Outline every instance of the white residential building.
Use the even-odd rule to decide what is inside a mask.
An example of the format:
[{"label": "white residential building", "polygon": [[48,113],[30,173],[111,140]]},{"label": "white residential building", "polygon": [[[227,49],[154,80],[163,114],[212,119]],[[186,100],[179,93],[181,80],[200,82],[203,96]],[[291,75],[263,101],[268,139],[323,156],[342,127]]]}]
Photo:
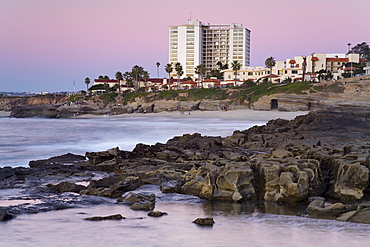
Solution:
[{"label": "white residential building", "polygon": [[[195,67],[201,64],[205,64],[208,74],[211,70],[219,68],[217,64],[219,61],[224,65],[228,63],[229,67],[232,61],[237,61],[244,67],[250,65],[250,30],[242,27],[242,24],[220,25],[216,25],[204,24],[199,21],[188,21],[187,25],[173,26],[169,26],[169,62],[174,65],[178,62],[182,65],[185,77],[189,77],[196,78]],[[177,77],[175,69],[171,75],[175,78]]]},{"label": "white residential building", "polygon": [[366,65],[367,66],[363,68],[365,72],[365,75],[370,75],[370,62],[367,62]]}]

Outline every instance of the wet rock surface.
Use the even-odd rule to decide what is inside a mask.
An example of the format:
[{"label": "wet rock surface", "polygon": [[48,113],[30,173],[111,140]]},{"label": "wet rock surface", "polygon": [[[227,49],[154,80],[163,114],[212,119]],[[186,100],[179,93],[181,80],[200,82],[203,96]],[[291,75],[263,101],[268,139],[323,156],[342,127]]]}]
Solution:
[{"label": "wet rock surface", "polygon": [[[244,131],[236,131],[229,137],[208,137],[197,134],[178,136],[173,138],[166,143],[151,145],[138,144],[133,151],[122,151],[117,147],[103,152],[86,153],[86,157],[68,154],[44,160],[30,162],[30,168],[0,168],[0,189],[22,188],[32,197],[43,200],[49,197],[59,198],[55,204],[56,208],[67,208],[86,203],[92,198],[105,198],[116,202],[129,204],[133,209],[153,211],[157,195],[131,192],[144,185],[149,184],[158,186],[162,193],[177,193],[195,196],[212,201],[216,200],[243,203],[251,201],[261,201],[275,203],[309,203],[310,197],[321,197],[333,206],[324,208],[322,201],[312,201],[308,209],[310,216],[321,218],[335,218],[340,214],[350,211],[348,205],[358,204],[369,200],[370,132],[370,110],[361,108],[334,108],[329,110],[313,112],[290,121],[282,119],[271,120],[265,126],[256,126]],[[31,212],[19,206],[5,208],[6,212],[16,215],[23,212]],[[42,211],[40,206],[34,211]]]},{"label": "wet rock surface", "polygon": [[214,222],[215,223],[213,219],[214,218],[198,218],[192,222],[198,225],[205,226],[213,226]]}]

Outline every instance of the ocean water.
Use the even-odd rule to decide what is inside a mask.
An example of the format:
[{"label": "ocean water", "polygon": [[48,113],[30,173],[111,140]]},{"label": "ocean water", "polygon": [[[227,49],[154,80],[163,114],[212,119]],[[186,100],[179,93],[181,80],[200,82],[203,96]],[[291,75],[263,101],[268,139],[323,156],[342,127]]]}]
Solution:
[{"label": "ocean water", "polygon": [[[243,208],[243,205],[231,203],[218,205],[217,204],[183,201],[161,202],[156,202],[156,210],[167,212],[169,214],[159,218],[154,218],[147,216],[147,212],[130,210],[127,205],[99,205],[83,208],[68,209],[35,214],[21,215],[10,221],[0,223],[0,246],[24,247],[45,246],[63,247],[68,246],[88,247],[93,246],[99,247],[116,246],[156,246],[160,247],[175,246],[210,246],[244,246],[257,247],[261,246],[292,247],[302,246],[313,247],[339,247],[343,246],[364,247],[369,246],[370,242],[369,235],[370,225],[356,224],[334,221],[313,219],[291,215],[281,215],[261,212],[257,209]],[[108,216],[106,215],[119,214],[127,218],[122,220],[110,220],[94,222],[84,220],[84,218],[95,216]],[[213,217],[215,223],[212,227],[198,226],[191,222],[199,217]]]},{"label": "ocean water", "polygon": [[8,118],[0,118],[0,167],[9,166],[27,166],[30,160],[46,159],[53,156],[71,153],[83,155],[87,152],[102,151],[119,146],[121,150],[131,151],[137,143],[154,144],[158,142],[164,143],[170,138],[188,133],[190,134],[197,133],[210,136],[227,136],[232,134],[234,130],[243,130],[255,125],[265,124],[268,121],[252,121],[237,119],[207,118],[182,118],[160,117],[137,117],[133,116],[122,118],[108,118],[108,117],[89,119],[53,119],[31,118],[22,119]]},{"label": "ocean water", "polygon": [[[6,222],[0,222],[0,247],[57,246],[76,246],[80,247],[91,246],[231,246],[282,246],[286,247],[305,246],[325,247],[352,246],[370,246],[370,225],[307,218],[303,209],[284,206],[265,204],[261,205],[229,203],[213,203],[177,195],[161,196],[157,198],[155,210],[164,211],[169,214],[160,218],[147,217],[147,212],[131,210],[127,205],[106,204],[18,216],[14,219]],[[269,120],[267,115],[265,121],[251,121],[245,119],[197,118],[133,117],[127,118],[69,119],[41,119],[37,118],[25,119],[0,118],[0,167],[9,166],[27,166],[30,160],[43,159],[67,153],[83,154],[87,151],[101,151],[118,146],[123,150],[132,150],[137,143],[153,144],[157,142],[164,142],[176,135],[187,133],[198,133],[211,136],[229,136],[235,130],[243,130],[255,125],[264,124]],[[87,217],[111,215],[121,213],[126,220],[93,222],[82,220]],[[214,227],[200,227],[191,222],[199,217],[213,217],[215,222]],[[12,190],[0,190],[0,198],[15,194],[21,195],[23,190],[16,189]]]}]

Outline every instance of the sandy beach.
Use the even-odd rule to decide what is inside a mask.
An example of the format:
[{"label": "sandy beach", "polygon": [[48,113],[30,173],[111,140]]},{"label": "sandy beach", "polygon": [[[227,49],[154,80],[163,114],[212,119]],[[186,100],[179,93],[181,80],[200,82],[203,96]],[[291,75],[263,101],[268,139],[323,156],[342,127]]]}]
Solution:
[{"label": "sandy beach", "polygon": [[2,111],[0,111],[0,117],[9,117],[10,116],[10,112]]},{"label": "sandy beach", "polygon": [[308,113],[308,111],[282,112],[284,111],[258,111],[246,109],[241,110],[223,111],[187,111],[183,112],[175,111],[170,112],[148,113],[138,113],[128,114],[112,115],[108,116],[104,115],[95,115],[87,114],[74,117],[77,118],[102,118],[100,117],[108,118],[118,118],[141,117],[158,117],[181,118],[211,118],[234,119],[244,119],[258,121],[263,121],[280,118],[285,119],[291,120],[300,115],[304,115]]},{"label": "sandy beach", "polygon": [[[105,118],[118,118],[141,117],[157,117],[180,118],[211,118],[234,119],[245,119],[259,121],[263,121],[280,118],[289,120],[294,118],[300,115],[304,115],[308,113],[308,111],[282,112],[284,111],[258,111],[246,109],[241,110],[223,111],[191,111],[179,112],[179,111],[152,113],[144,113],[123,114],[107,116],[108,115],[96,115],[88,114],[80,115],[73,118],[80,119]],[[0,111],[0,117],[10,117],[10,112]]]}]

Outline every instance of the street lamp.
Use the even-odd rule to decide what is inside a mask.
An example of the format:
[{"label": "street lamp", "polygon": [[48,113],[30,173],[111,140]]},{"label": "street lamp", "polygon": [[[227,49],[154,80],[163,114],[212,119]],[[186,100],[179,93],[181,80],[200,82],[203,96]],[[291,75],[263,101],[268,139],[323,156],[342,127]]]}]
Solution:
[{"label": "street lamp", "polygon": [[[349,59],[350,49],[351,43],[346,44],[348,45],[348,57]],[[351,68],[351,73],[350,71],[351,75],[351,79],[353,74],[352,69],[352,59],[350,64]]]}]

